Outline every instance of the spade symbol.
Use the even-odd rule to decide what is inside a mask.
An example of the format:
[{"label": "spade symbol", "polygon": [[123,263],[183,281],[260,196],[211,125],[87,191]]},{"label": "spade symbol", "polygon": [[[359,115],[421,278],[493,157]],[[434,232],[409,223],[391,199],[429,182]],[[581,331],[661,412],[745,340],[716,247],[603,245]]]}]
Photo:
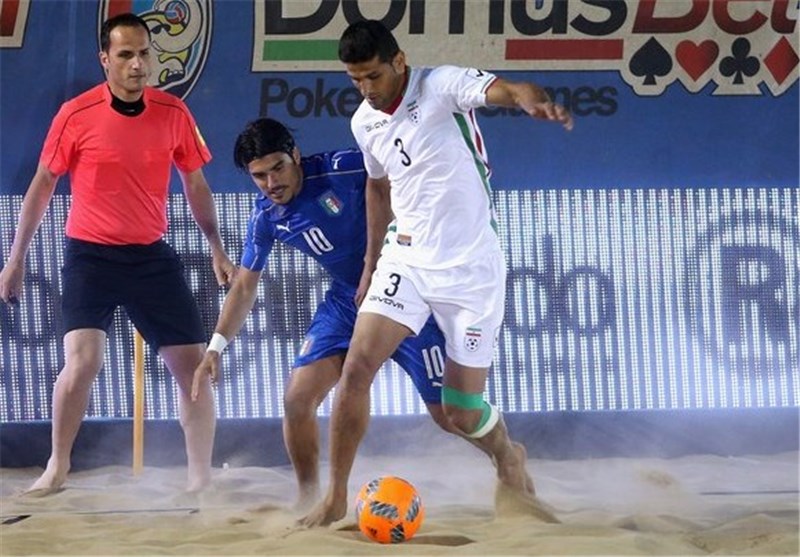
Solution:
[{"label": "spade symbol", "polygon": [[721,60],[719,68],[723,76],[730,77],[734,75],[733,84],[743,84],[743,75],[750,77],[754,76],[760,68],[760,64],[757,58],[753,56],[749,56],[751,46],[749,40],[745,38],[737,38],[732,45],[732,56],[727,56]]},{"label": "spade symbol", "polygon": [[655,76],[662,77],[668,74],[672,68],[672,59],[670,55],[655,38],[650,38],[634,55],[631,59],[629,68],[633,74],[639,77],[644,77],[644,85],[655,85],[656,81]]}]

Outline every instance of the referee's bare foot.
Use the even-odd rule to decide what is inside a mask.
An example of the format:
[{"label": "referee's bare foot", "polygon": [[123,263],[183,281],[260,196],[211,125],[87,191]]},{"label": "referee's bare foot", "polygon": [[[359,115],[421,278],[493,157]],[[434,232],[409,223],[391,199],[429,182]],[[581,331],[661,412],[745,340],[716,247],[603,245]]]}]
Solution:
[{"label": "referee's bare foot", "polygon": [[60,464],[50,457],[46,468],[42,475],[22,494],[31,497],[43,497],[61,491],[70,468],[69,463],[64,464]]},{"label": "referee's bare foot", "polygon": [[211,473],[210,469],[202,473],[194,472],[189,473],[186,490],[187,493],[198,493],[206,489],[211,483]]}]

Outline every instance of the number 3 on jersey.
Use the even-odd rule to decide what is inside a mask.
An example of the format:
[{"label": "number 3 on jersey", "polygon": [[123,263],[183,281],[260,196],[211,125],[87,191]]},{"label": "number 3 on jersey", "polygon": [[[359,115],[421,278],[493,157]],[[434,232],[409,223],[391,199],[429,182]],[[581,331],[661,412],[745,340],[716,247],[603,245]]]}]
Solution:
[{"label": "number 3 on jersey", "polygon": [[403,142],[399,137],[395,139],[394,144],[398,149],[401,156],[401,163],[407,167],[411,165],[411,161],[410,157],[406,151]]},{"label": "number 3 on jersey", "polygon": [[401,278],[399,274],[395,273],[391,273],[389,276],[390,286],[384,289],[384,294],[389,297],[392,297],[396,295],[398,291]]}]

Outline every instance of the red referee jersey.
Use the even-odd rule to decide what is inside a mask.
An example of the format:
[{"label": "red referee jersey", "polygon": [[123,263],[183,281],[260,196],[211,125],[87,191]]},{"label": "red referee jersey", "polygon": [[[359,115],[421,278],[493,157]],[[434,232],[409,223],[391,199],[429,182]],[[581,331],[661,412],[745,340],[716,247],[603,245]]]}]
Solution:
[{"label": "red referee jersey", "polygon": [[108,245],[149,244],[161,239],[167,229],[166,207],[172,162],[183,172],[191,172],[201,167],[212,158],[188,108],[179,98],[150,87],[144,89],[144,111],[136,116],[124,116],[111,107],[112,94],[105,82],[63,104],[53,121],[43,147],[40,162],[56,175],[70,173],[72,201],[66,226],[67,237]]}]

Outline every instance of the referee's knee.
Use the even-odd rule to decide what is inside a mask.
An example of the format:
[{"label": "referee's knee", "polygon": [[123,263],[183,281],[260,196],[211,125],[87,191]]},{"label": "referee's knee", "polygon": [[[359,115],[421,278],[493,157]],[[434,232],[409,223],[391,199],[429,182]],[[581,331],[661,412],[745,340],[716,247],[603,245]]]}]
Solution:
[{"label": "referee's knee", "polygon": [[103,355],[84,351],[76,351],[66,355],[65,360],[65,364],[62,372],[66,372],[72,376],[78,376],[85,377],[89,380],[93,380],[99,373],[103,365]]}]

